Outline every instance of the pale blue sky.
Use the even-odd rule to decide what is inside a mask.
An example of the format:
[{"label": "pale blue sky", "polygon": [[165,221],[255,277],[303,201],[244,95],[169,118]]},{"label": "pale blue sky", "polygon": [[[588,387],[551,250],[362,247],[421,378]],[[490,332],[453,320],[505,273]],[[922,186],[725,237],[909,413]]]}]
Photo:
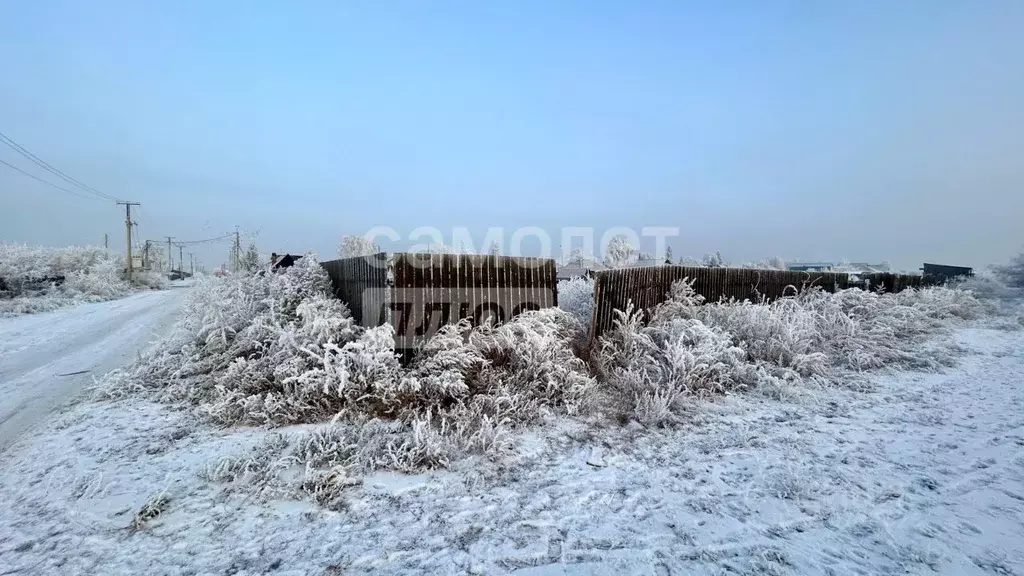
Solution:
[{"label": "pale blue sky", "polygon": [[[329,258],[340,235],[385,225],[407,234],[418,226],[487,228],[541,226],[557,238],[561,226],[680,226],[683,234],[671,242],[677,256],[719,250],[735,262],[770,257],[891,261],[910,269],[925,260],[977,266],[1004,259],[1024,242],[1024,1],[730,2],[432,2],[52,1],[0,2],[0,130],[74,177],[110,194],[142,202],[140,225],[144,237],[202,238],[233,229],[258,230],[263,251],[314,250]],[[123,246],[123,211],[48,189],[0,166],[0,240],[54,244],[100,242],[105,231]],[[0,145],[0,158],[26,169],[33,166]],[[224,259],[220,247],[203,255],[210,264]]]}]

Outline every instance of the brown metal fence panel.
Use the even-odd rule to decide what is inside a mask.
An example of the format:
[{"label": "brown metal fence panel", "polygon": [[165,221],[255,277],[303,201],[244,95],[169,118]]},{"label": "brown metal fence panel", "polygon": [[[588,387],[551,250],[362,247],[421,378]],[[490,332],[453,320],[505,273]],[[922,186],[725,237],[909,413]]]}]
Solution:
[{"label": "brown metal fence panel", "polygon": [[[595,338],[613,327],[615,317],[614,310],[625,310],[629,302],[646,313],[666,300],[672,284],[687,278],[692,280],[694,291],[710,303],[726,300],[771,301],[811,286],[820,286],[823,290],[834,291],[850,287],[848,275],[844,273],[783,271],[771,270],[669,266],[651,268],[631,268],[601,271],[595,277],[595,304],[590,334]],[[888,282],[892,292],[920,284],[918,276],[903,276]]]},{"label": "brown metal fence panel", "polygon": [[392,324],[395,330],[396,350],[407,363],[419,348],[444,325],[467,319],[475,326],[488,321],[499,323],[507,320],[521,311],[554,306],[556,302],[557,279],[555,262],[551,260],[486,255],[397,253],[393,256],[394,281],[390,301]]},{"label": "brown metal fence panel", "polygon": [[924,285],[924,280],[923,276],[889,273],[873,273],[860,276],[863,288],[874,291],[897,292],[910,288],[919,288]]},{"label": "brown metal fence panel", "polygon": [[371,255],[327,261],[321,263],[331,280],[333,294],[347,305],[357,324],[366,327],[374,327],[382,324],[385,316],[385,301],[387,285],[387,257],[384,252]]}]

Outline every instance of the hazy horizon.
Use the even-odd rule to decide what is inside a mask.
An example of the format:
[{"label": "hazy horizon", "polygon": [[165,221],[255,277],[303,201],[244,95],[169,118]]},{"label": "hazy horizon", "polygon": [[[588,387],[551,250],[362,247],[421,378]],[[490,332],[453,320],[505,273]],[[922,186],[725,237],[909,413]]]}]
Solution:
[{"label": "hazy horizon", "polygon": [[[371,4],[307,2],[276,6],[242,3],[34,2],[0,6],[0,36],[4,74],[0,76],[0,131],[66,173],[106,194],[141,202],[137,217],[142,238],[193,240],[240,230],[254,234],[263,253],[313,251],[331,259],[340,236],[388,225],[406,236],[417,227],[468,228],[480,244],[488,227],[540,227],[557,240],[563,227],[613,227],[678,226],[682,234],[670,241],[675,258],[719,251],[733,263],[766,259],[884,261],[912,271],[925,261],[978,267],[1004,261],[1024,246],[1024,166],[1019,158],[1024,142],[1024,4],[1017,2],[920,2],[891,3],[700,3],[526,2],[503,6],[467,2]],[[55,245],[110,242],[112,249],[124,246],[124,208],[45,187],[0,163],[0,241]],[[0,159],[56,184],[68,186],[1,144]],[[226,244],[195,249],[209,267],[226,260]],[[395,251],[418,241],[381,245]]]}]

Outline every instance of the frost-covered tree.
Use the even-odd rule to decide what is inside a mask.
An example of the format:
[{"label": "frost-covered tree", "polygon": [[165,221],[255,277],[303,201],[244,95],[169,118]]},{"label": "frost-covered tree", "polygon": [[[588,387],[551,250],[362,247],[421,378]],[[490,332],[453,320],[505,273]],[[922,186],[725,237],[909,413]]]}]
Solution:
[{"label": "frost-covered tree", "polygon": [[692,257],[682,256],[678,259],[678,264],[682,266],[693,267],[699,267],[704,266],[702,262]]},{"label": "frost-covered tree", "polygon": [[257,247],[255,243],[250,243],[248,249],[241,255],[240,264],[241,269],[248,272],[254,272],[261,268],[261,258]]},{"label": "frost-covered tree", "polygon": [[605,247],[604,264],[611,268],[619,268],[627,265],[636,258],[636,250],[630,243],[625,235],[619,235],[612,238]]},{"label": "frost-covered tree", "polygon": [[703,267],[725,267],[728,265],[725,261],[720,251],[715,251],[717,252],[705,254],[702,260]]},{"label": "frost-covered tree", "polygon": [[1000,266],[993,267],[993,269],[999,279],[1008,286],[1016,288],[1024,288],[1024,251],[1011,259],[1008,264]]},{"label": "frost-covered tree", "polygon": [[493,241],[489,247],[488,251],[490,255],[496,256],[500,255],[501,250],[500,249],[500,245],[497,241]]},{"label": "frost-covered tree", "polygon": [[338,248],[338,254],[340,258],[348,258],[368,255],[378,253],[379,247],[374,243],[372,239],[362,236],[350,235],[346,235],[341,238]]},{"label": "frost-covered tree", "polygon": [[582,267],[585,260],[593,260],[593,256],[580,248],[574,248],[569,255],[566,264],[571,266]]},{"label": "frost-covered tree", "polygon": [[673,262],[673,253],[671,245],[666,247],[665,256],[665,263],[668,264],[672,264]]}]

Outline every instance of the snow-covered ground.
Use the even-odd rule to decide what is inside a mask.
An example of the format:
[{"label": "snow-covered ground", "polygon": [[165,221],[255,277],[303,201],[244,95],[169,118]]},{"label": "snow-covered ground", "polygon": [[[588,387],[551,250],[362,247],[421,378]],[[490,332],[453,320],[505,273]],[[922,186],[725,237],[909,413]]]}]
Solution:
[{"label": "snow-covered ground", "polygon": [[[819,389],[782,401],[744,394],[710,401],[695,409],[690,427],[662,432],[615,425],[591,426],[568,420],[535,433],[519,460],[503,465],[468,459],[449,471],[412,476],[379,474],[351,490],[347,510],[332,513],[308,502],[261,501],[244,490],[202,479],[219,456],[240,454],[270,432],[251,429],[218,430],[198,423],[190,412],[137,399],[74,405],[36,434],[23,436],[0,459],[0,574],[350,574],[354,573],[681,574],[882,574],[886,573],[1023,574],[1024,562],[1024,332],[975,328],[957,330],[956,339],[971,352],[945,374],[883,373],[868,377],[869,390]],[[167,499],[164,512],[139,529],[130,528],[136,511],[161,496]]]},{"label": "snow-covered ground", "polygon": [[179,283],[171,290],[143,292],[118,300],[77,306],[40,314],[0,319],[0,447],[0,452],[29,427],[56,407],[72,398],[97,377],[132,360],[150,341],[166,332],[178,316],[185,286]]}]

